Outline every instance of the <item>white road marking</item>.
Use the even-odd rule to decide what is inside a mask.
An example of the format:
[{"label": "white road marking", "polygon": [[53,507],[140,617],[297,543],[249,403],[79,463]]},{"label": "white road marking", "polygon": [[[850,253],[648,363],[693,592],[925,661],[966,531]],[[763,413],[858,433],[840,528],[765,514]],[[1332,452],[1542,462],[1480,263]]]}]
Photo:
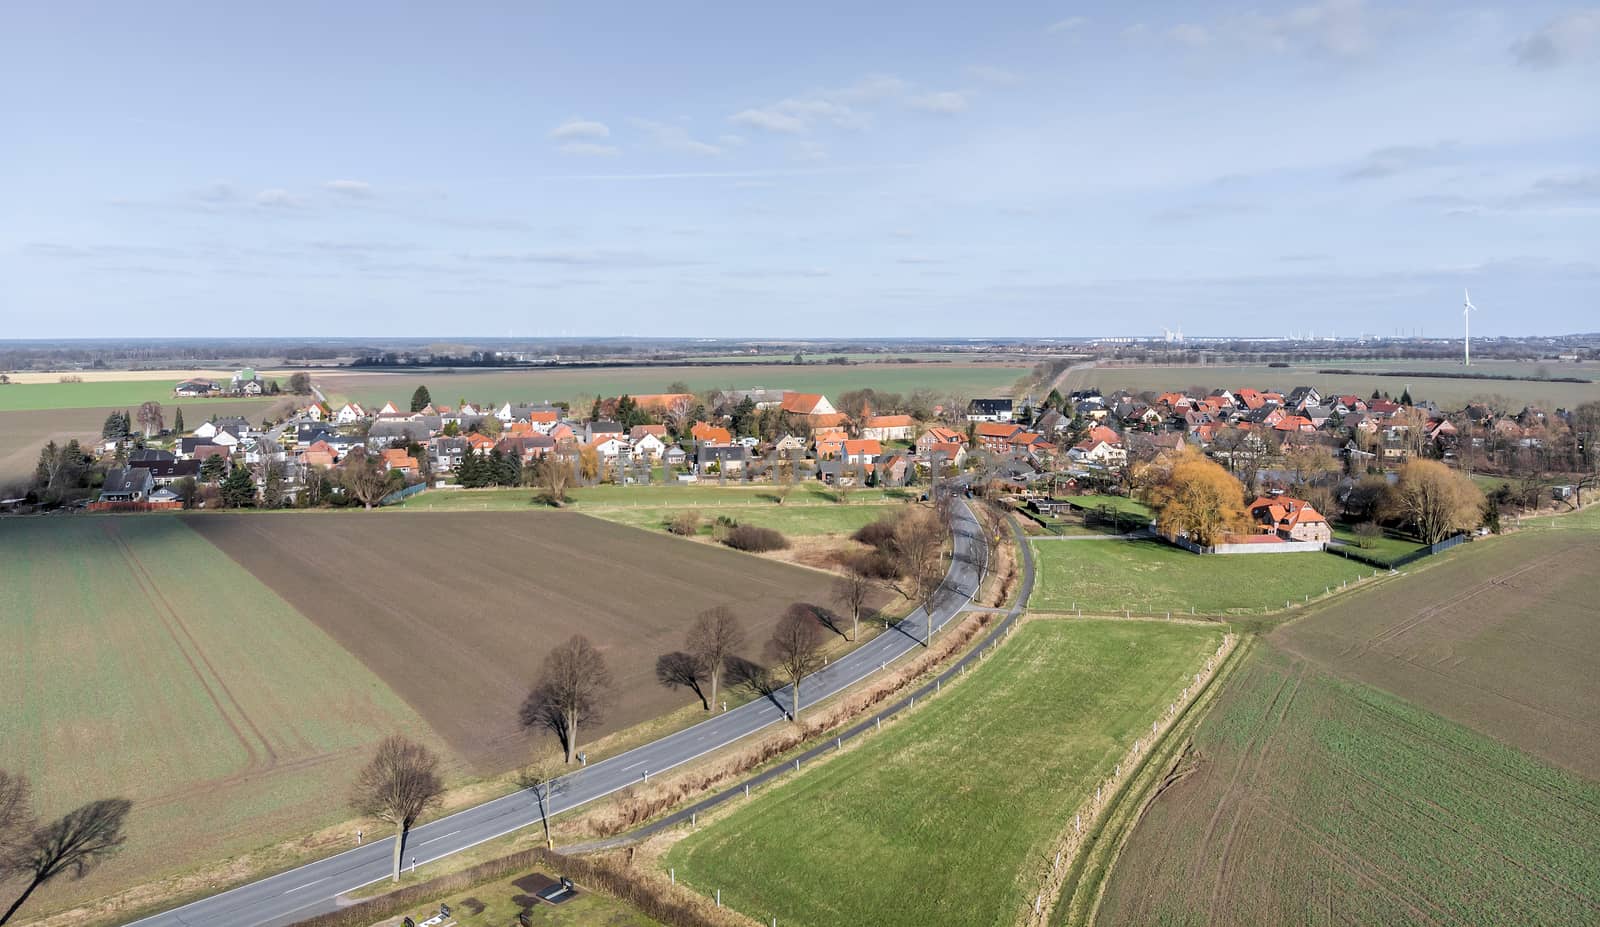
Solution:
[{"label": "white road marking", "polygon": [[290,894],[312,886],[327,880],[326,878],[313,881],[291,889],[286,890],[283,894]]},{"label": "white road marking", "polygon": [[458,830],[452,831],[446,834],[431,838],[418,844],[419,847],[454,835],[461,832],[459,829]]}]

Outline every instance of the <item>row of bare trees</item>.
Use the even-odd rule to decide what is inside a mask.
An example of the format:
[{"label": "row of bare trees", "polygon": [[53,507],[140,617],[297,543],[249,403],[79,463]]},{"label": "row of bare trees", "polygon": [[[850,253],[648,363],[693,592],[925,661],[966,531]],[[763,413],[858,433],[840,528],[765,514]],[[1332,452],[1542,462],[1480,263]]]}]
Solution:
[{"label": "row of bare trees", "polygon": [[0,769],[0,886],[15,881],[23,884],[20,892],[0,916],[0,926],[10,921],[37,889],[63,874],[75,879],[81,878],[124,844],[123,830],[133,803],[125,799],[101,799],[84,804],[54,819],[41,823],[33,808],[30,784],[27,777]]},{"label": "row of bare trees", "polygon": [[[803,681],[826,664],[827,627],[835,625],[831,614],[813,605],[795,602],[781,615],[763,651],[777,679],[770,678],[768,670],[738,655],[747,643],[746,629],[730,608],[720,605],[699,614],[686,633],[683,649],[660,655],[655,666],[659,683],[672,689],[686,688],[695,693],[705,711],[712,711],[726,680],[732,679],[772,698],[778,682],[792,686],[791,719],[798,721]],[[580,732],[598,721],[615,696],[613,676],[600,650],[580,633],[554,648],[544,659],[534,683],[519,710],[519,723],[529,732],[548,731],[558,738],[567,765],[579,756]],[[395,826],[392,878],[398,881],[406,835],[422,815],[439,804],[443,790],[436,753],[398,734],[384,740],[356,781],[351,802],[359,812]],[[944,526],[950,516],[948,503],[931,509],[916,509],[896,523],[893,542],[909,584],[908,597],[929,610],[943,577]],[[838,580],[834,595],[852,616],[851,640],[859,640],[860,621],[872,592],[872,578],[859,563],[852,563]],[[558,772],[537,762],[524,771],[522,783],[536,794],[549,843],[547,801]]]}]

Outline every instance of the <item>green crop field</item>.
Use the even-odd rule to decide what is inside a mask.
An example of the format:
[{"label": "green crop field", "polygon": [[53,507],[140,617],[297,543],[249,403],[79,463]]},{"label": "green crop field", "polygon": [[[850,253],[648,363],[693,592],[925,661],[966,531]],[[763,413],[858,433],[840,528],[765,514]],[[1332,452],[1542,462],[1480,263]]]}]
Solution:
[{"label": "green crop field", "polygon": [[149,400],[170,404],[174,399],[172,389],[177,381],[117,380],[71,383],[13,384],[0,386],[0,412],[34,410],[124,406],[131,408]]},{"label": "green crop field", "polygon": [[697,511],[702,517],[701,534],[711,535],[715,518],[726,516],[741,525],[752,525],[776,530],[787,536],[848,536],[867,524],[895,513],[903,507],[902,503],[841,505],[830,503],[796,505],[792,502],[781,506],[770,504],[737,507],[729,506],[702,508],[692,505],[673,507],[625,507],[583,508],[585,513],[601,519],[643,528],[663,530],[673,517],[684,511]]},{"label": "green crop field", "polygon": [[1196,555],[1157,540],[1110,540],[1054,541],[1033,541],[1038,577],[1030,606],[1043,610],[1069,610],[1074,607],[1101,612],[1129,609],[1136,613],[1195,612],[1201,614],[1244,613],[1283,608],[1286,599],[1301,603],[1305,595],[1320,596],[1327,588],[1373,572],[1373,568],[1325,552],[1247,555]]},{"label": "green crop field", "polygon": [[708,895],[720,887],[723,902],[765,924],[773,915],[785,925],[1012,925],[1038,891],[1043,856],[1099,782],[1220,641],[1219,629],[1148,622],[1044,619],[1028,623],[965,680],[848,752],[775,785],[675,846],[665,857],[681,881]]},{"label": "green crop field", "polygon": [[1097,925],[1346,924],[1580,925],[1596,923],[1600,895],[1600,787],[1366,685],[1341,680],[1271,648],[1257,647],[1195,733],[1190,770],[1151,804],[1111,873]]},{"label": "green crop field", "polygon": [[905,394],[920,388],[964,396],[1010,396],[1015,382],[1032,368],[1026,364],[899,364],[805,365],[801,366],[750,364],[718,366],[499,371],[425,371],[398,373],[328,373],[313,378],[334,403],[354,399],[368,405],[392,401],[404,407],[417,385],[426,385],[435,401],[454,405],[461,397],[475,403],[500,403],[506,401],[570,401],[585,412],[596,395],[665,393],[669,384],[680,380],[695,391],[716,388],[770,388],[824,393],[833,397],[850,390],[866,388]]},{"label": "green crop field", "polygon": [[[1594,381],[1589,383],[1426,377],[1412,378],[1366,374],[1319,374],[1320,369],[1411,371],[1449,373],[1463,369],[1449,362],[1395,360],[1380,363],[1331,361],[1276,368],[1263,365],[1154,366],[1142,367],[1078,367],[1069,372],[1063,392],[1094,386],[1108,393],[1114,390],[1146,391],[1185,390],[1195,387],[1238,389],[1246,387],[1286,391],[1298,385],[1313,386],[1323,394],[1354,394],[1367,398],[1376,389],[1398,397],[1408,386],[1415,400],[1432,400],[1447,408],[1458,408],[1473,400],[1504,396],[1504,405],[1519,410],[1525,404],[1570,408],[1587,401],[1600,400],[1600,364],[1545,364],[1542,368],[1549,376],[1571,376]],[[1538,377],[1542,365],[1492,361],[1488,365],[1473,364],[1473,372]]]},{"label": "green crop field", "polygon": [[72,517],[0,519],[0,705],[0,734],[5,766],[30,776],[41,811],[54,814],[91,799],[122,796],[135,800],[126,850],[81,882],[59,879],[41,896],[37,913],[311,829],[348,815],[343,796],[372,742],[399,729],[431,742],[428,725],[366,667],[254,577],[174,517]]}]

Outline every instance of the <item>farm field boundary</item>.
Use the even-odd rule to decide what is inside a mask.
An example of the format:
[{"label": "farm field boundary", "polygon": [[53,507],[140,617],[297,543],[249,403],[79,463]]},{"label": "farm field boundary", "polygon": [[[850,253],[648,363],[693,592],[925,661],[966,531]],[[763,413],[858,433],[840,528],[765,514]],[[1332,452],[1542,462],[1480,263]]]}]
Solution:
[{"label": "farm field boundary", "polygon": [[1342,924],[1419,923],[1500,924],[1511,910],[1521,923],[1591,924],[1600,913],[1600,861],[1585,849],[1600,841],[1600,787],[1367,685],[1346,681],[1271,646],[1257,646],[1248,656],[1195,731],[1188,767],[1148,808],[1110,874],[1095,924],[1111,925],[1246,923]]}]

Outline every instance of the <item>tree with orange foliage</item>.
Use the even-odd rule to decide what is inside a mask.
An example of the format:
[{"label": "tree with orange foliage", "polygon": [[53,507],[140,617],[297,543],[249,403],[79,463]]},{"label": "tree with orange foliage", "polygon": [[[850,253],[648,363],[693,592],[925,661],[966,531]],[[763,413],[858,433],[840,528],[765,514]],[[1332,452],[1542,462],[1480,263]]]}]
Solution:
[{"label": "tree with orange foliage", "polygon": [[1472,529],[1481,522],[1485,500],[1483,494],[1466,474],[1435,460],[1413,459],[1400,468],[1398,481],[1386,494],[1381,509],[1383,517],[1411,525],[1425,543],[1434,544],[1459,532]]},{"label": "tree with orange foliage", "polygon": [[1171,458],[1170,467],[1147,488],[1145,495],[1150,505],[1157,510],[1159,530],[1169,537],[1185,536],[1191,541],[1202,546],[1212,546],[1228,533],[1247,529],[1250,519],[1244,508],[1244,486],[1223,467],[1192,448],[1186,448]]}]

